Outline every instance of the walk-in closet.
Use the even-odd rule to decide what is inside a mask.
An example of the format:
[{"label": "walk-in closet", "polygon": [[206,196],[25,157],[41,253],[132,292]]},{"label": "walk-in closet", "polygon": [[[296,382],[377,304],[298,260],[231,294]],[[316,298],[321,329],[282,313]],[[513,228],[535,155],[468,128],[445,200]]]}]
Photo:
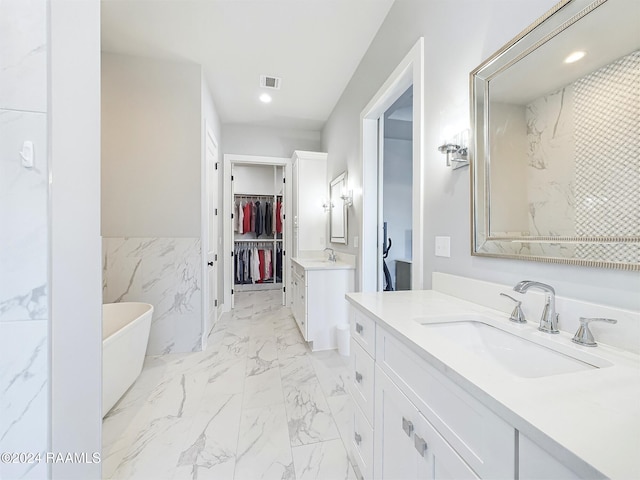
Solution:
[{"label": "walk-in closet", "polygon": [[230,216],[232,236],[231,267],[233,278],[232,297],[235,292],[279,289],[283,290],[283,304],[285,299],[286,272],[285,264],[286,246],[286,193],[285,189],[286,165],[281,163],[268,164],[268,159],[262,159],[262,163],[253,164],[245,157],[243,162],[238,161],[230,163],[231,180],[230,184],[231,202],[231,212]]}]

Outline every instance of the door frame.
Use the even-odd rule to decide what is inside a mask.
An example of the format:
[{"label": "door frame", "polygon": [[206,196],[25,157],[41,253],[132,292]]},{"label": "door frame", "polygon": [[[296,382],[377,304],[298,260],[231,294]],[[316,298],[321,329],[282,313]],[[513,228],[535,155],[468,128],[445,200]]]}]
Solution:
[{"label": "door frame", "polygon": [[381,244],[382,226],[378,221],[380,206],[379,197],[379,161],[381,156],[382,144],[379,138],[379,121],[387,110],[409,87],[413,85],[413,139],[412,143],[413,171],[412,231],[412,289],[422,289],[424,285],[424,258],[423,247],[425,206],[424,199],[424,38],[420,37],[416,43],[395,69],[360,114],[360,134],[362,181],[362,216],[360,228],[362,243],[362,252],[359,271],[360,275],[359,283],[361,291],[377,291],[382,260],[381,253]]},{"label": "door frame", "polygon": [[[284,168],[285,181],[283,195],[283,201],[285,208],[284,237],[285,252],[292,252],[292,231],[291,227],[292,209],[291,201],[292,195],[292,181],[291,158],[229,154],[224,154],[223,185],[223,224],[224,246],[223,250],[224,264],[224,298],[223,311],[227,312],[233,308],[232,291],[234,284],[231,256],[233,252],[234,239],[233,222],[231,216],[234,203],[233,194],[233,189],[231,181],[232,167],[236,165],[280,166]],[[290,255],[284,254],[283,259],[283,270],[282,274],[283,288],[288,284],[290,268]],[[285,305],[289,305],[291,292],[285,288]]]},{"label": "door frame", "polygon": [[[207,346],[207,339],[211,329],[219,319],[220,311],[220,299],[218,299],[218,305],[215,310],[215,320],[208,326],[208,320],[212,314],[209,310],[209,299],[210,291],[208,270],[209,236],[209,226],[211,221],[214,226],[214,243],[219,237],[217,216],[216,220],[210,215],[209,208],[209,194],[213,195],[213,208],[219,210],[219,173],[220,161],[219,144],[210,125],[205,120],[202,163],[201,200],[201,246],[202,268],[202,294],[201,298],[202,304],[202,336],[201,341],[202,349],[205,350]],[[209,137],[215,148],[215,162],[217,165],[214,185],[210,185],[209,178],[209,166],[207,160],[207,145]],[[216,284],[216,296],[219,289]],[[213,268],[219,268],[218,264]],[[213,192],[209,191],[214,188]]]}]

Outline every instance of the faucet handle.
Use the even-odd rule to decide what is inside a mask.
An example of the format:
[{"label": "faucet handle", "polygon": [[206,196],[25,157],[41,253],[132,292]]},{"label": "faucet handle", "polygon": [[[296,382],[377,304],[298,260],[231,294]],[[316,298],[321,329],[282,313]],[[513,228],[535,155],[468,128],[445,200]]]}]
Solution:
[{"label": "faucet handle", "polygon": [[580,325],[577,331],[571,341],[584,346],[595,347],[598,345],[595,341],[592,333],[589,328],[589,323],[595,321],[599,321],[614,324],[618,321],[614,319],[604,318],[595,318],[579,317]]},{"label": "faucet handle", "polygon": [[516,323],[526,323],[527,321],[525,317],[524,313],[521,308],[522,301],[516,299],[504,293],[500,293],[500,295],[508,298],[515,302],[516,304],[510,316],[509,320]]}]

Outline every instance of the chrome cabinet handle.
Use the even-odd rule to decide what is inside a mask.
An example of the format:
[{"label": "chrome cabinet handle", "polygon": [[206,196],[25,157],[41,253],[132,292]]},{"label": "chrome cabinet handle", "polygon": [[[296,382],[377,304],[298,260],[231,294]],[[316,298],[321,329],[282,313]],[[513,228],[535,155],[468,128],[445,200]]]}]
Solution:
[{"label": "chrome cabinet handle", "polygon": [[361,435],[356,432],[354,432],[354,439],[357,445],[360,445],[361,441],[362,440]]},{"label": "chrome cabinet handle", "polygon": [[361,324],[357,323],[356,322],[355,328],[356,332],[361,334],[363,331],[363,326]]},{"label": "chrome cabinet handle", "polygon": [[414,446],[415,448],[422,457],[424,457],[428,446],[425,440],[416,434],[414,437]]},{"label": "chrome cabinet handle", "polygon": [[358,383],[361,383],[363,378],[362,374],[356,371],[355,374],[355,378]]},{"label": "chrome cabinet handle", "polygon": [[409,437],[410,437],[413,432],[414,428],[413,423],[405,418],[406,417],[402,417],[402,428]]}]

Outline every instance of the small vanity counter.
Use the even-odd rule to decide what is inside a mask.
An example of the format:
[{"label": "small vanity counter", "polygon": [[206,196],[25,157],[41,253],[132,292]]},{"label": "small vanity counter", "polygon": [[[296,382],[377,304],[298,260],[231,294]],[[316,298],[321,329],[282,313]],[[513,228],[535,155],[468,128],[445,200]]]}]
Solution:
[{"label": "small vanity counter", "polygon": [[355,266],[349,263],[342,261],[337,261],[333,262],[320,258],[301,258],[295,257],[290,260],[305,270],[355,270]]},{"label": "small vanity counter", "polygon": [[354,285],[355,267],[351,263],[343,261],[329,261],[321,257],[312,257],[308,258],[291,258],[291,306],[294,317],[305,340],[310,343],[313,351],[332,349],[337,348],[337,326],[348,323],[348,304],[344,297],[345,293],[353,291]]},{"label": "small vanity counter", "polygon": [[[527,324],[516,324],[508,320],[508,314],[435,291],[418,291],[354,293],[345,296],[351,305],[352,336],[357,341],[356,352],[365,352],[375,360],[375,407],[362,400],[358,402],[372,432],[387,424],[377,412],[382,394],[378,391],[379,377],[400,379],[394,381],[460,456],[480,477],[501,476],[500,471],[520,471],[520,478],[527,478],[527,472],[540,472],[532,462],[544,465],[546,456],[559,466],[551,472],[572,474],[577,478],[640,478],[640,356],[623,350],[601,344],[596,349],[574,345],[568,333],[550,335],[537,330],[538,318],[530,318]],[[439,380],[451,385],[452,398],[463,398],[454,392],[459,388],[475,402],[502,423],[496,428],[504,433],[504,426],[511,428],[511,448],[507,437],[505,456],[516,452],[513,463],[491,471],[490,460],[474,463],[474,455],[464,454],[464,442],[457,446],[453,427],[447,426],[446,418],[421,400],[418,388],[423,384]],[[580,371],[555,372],[552,365],[549,371],[531,370],[525,349],[515,351],[524,357],[522,364],[525,374],[518,373],[516,365],[501,368],[493,358],[487,360],[468,346],[468,331],[461,331],[459,337],[444,334],[438,325],[424,326],[429,323],[459,322],[464,318],[494,326],[505,331],[558,351],[560,363],[569,355],[591,365]],[[409,373],[391,365],[393,354],[400,366],[400,356],[404,356],[404,365],[425,365],[425,371],[433,371],[433,377]],[[469,431],[469,435],[485,440],[486,435]],[[380,440],[376,439],[376,456],[384,454],[378,451]],[[488,452],[488,456],[498,457],[500,452]],[[385,478],[380,472],[376,466],[377,478]],[[479,430],[484,429],[484,423],[478,421]],[[457,412],[450,417],[455,424]],[[375,416],[367,411],[376,408]]]}]

